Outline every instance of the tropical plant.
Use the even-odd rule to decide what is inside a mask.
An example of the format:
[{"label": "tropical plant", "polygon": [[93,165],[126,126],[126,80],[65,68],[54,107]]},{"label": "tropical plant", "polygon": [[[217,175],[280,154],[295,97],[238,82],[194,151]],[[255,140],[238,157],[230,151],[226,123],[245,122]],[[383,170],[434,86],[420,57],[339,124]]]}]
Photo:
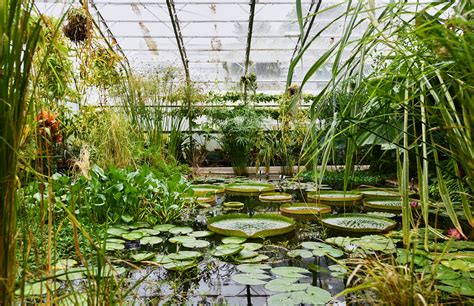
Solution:
[{"label": "tropical plant", "polygon": [[0,5],[0,60],[1,64],[0,93],[0,209],[0,304],[8,305],[12,303],[16,273],[15,256],[15,249],[17,232],[16,219],[17,202],[15,200],[15,194],[18,182],[16,177],[17,173],[18,150],[26,115],[29,109],[29,95],[32,89],[30,76],[37,44],[38,44],[42,25],[40,20],[32,21],[32,15],[34,11],[34,1],[27,1],[5,0]]},{"label": "tropical plant", "polygon": [[[412,222],[409,199],[410,178],[416,175],[420,192],[423,220],[428,225],[428,211],[430,203],[428,196],[428,182],[430,173],[435,173],[444,207],[454,226],[463,234],[463,230],[446,187],[446,179],[452,177],[456,179],[464,214],[471,228],[473,221],[466,186],[472,187],[473,167],[473,147],[471,134],[473,113],[472,92],[473,65],[472,60],[472,5],[469,1],[417,4],[402,2],[386,4],[379,11],[373,2],[347,1],[346,11],[325,27],[304,45],[290,66],[289,76],[307,49],[316,38],[335,23],[345,19],[346,25],[341,38],[309,69],[303,80],[302,86],[324,65],[330,62],[332,66],[332,78],[313,103],[311,114],[313,121],[312,130],[307,140],[307,155],[321,160],[322,165],[327,164],[332,143],[339,135],[347,135],[346,178],[352,170],[352,153],[356,151],[358,144],[371,137],[373,144],[380,144],[380,140],[397,149],[398,177],[403,200],[402,211],[405,246],[409,244],[409,230]],[[350,93],[349,99],[336,106],[333,118],[327,121],[325,128],[319,130],[316,124],[320,103],[334,89]],[[441,164],[441,160],[448,160],[453,164],[454,172],[447,171]],[[364,30],[360,39],[351,40],[356,28],[363,26]],[[367,73],[363,65],[370,60],[375,60],[376,65]],[[363,93],[368,99],[361,101],[357,97]],[[352,55],[344,58],[346,51]],[[301,6],[298,13],[301,20]]]}]

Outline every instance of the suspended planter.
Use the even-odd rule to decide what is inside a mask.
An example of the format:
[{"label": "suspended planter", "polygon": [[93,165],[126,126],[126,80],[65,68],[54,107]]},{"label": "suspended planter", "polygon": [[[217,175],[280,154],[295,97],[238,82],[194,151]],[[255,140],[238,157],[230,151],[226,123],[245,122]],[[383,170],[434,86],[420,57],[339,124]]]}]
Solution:
[{"label": "suspended planter", "polygon": [[224,236],[230,236],[252,238],[261,238],[280,235],[288,233],[294,230],[295,226],[295,222],[291,219],[280,215],[272,214],[257,214],[251,217],[246,214],[228,214],[208,219],[208,229]]},{"label": "suspended planter", "polygon": [[198,185],[191,185],[191,189],[193,190],[195,196],[211,195],[220,194],[225,192],[225,187],[221,185],[204,184],[200,184]]},{"label": "suspended planter", "polygon": [[256,182],[247,182],[243,183],[235,183],[229,184],[225,186],[225,191],[229,193],[241,195],[256,195],[265,192],[272,192],[276,189],[275,188],[272,184]]},{"label": "suspended planter", "polygon": [[287,202],[291,202],[292,198],[292,195],[287,193],[273,192],[269,192],[267,193],[262,194],[259,196],[259,200],[263,202],[271,202],[276,203]]},{"label": "suspended planter", "polygon": [[321,205],[313,203],[292,203],[294,204],[287,203],[289,204],[284,204],[280,206],[280,211],[283,213],[290,215],[307,215],[307,216],[324,214],[332,212],[331,211],[331,207],[326,205]]},{"label": "suspended planter", "polygon": [[328,216],[322,218],[322,222],[326,227],[337,230],[342,231],[349,233],[379,233],[388,231],[396,227],[397,222],[387,218],[372,215],[362,214],[342,214],[340,215]]},{"label": "suspended planter", "polygon": [[357,192],[349,191],[346,192],[342,191],[322,191],[318,192],[311,192],[307,194],[308,201],[312,202],[316,202],[320,204],[333,206],[337,206],[354,205],[361,204],[363,195]]}]

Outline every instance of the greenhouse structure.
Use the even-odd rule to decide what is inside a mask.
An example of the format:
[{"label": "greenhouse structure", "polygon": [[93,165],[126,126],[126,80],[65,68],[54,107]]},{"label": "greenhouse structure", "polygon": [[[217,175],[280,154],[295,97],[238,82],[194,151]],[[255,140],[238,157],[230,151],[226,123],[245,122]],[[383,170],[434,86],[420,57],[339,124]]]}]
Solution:
[{"label": "greenhouse structure", "polygon": [[21,0],[2,0],[0,10],[0,305],[474,305],[474,79],[474,3],[470,0],[429,1],[363,0]]}]

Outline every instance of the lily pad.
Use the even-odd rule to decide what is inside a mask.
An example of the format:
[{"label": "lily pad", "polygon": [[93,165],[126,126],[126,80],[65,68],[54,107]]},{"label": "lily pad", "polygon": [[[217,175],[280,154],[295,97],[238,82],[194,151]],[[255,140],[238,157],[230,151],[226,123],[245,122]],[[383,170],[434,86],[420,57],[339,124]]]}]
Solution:
[{"label": "lily pad", "polygon": [[274,203],[288,202],[292,200],[292,195],[287,193],[275,192],[267,192],[269,193],[264,193],[259,196],[259,200],[263,202],[276,202]]},{"label": "lily pad", "polygon": [[122,216],[121,214],[121,219],[126,223],[131,223],[129,222],[133,221],[133,217],[127,214],[123,214]]},{"label": "lily pad", "polygon": [[149,237],[144,237],[140,240],[140,244],[147,245],[153,245],[158,244],[164,241],[163,240],[163,239],[159,237],[151,236],[147,236]]},{"label": "lily pad", "polygon": [[312,203],[296,203],[292,204],[288,203],[280,206],[280,211],[283,213],[294,215],[316,215],[330,213],[331,211],[331,207],[327,205],[323,205]]},{"label": "lily pad", "polygon": [[344,252],[329,245],[324,243],[318,242],[314,242],[310,241],[308,242],[302,242],[301,244],[304,248],[312,250],[312,254],[315,256],[323,256],[340,257],[344,255]]},{"label": "lily pad", "polygon": [[216,248],[210,251],[210,255],[217,257],[224,257],[233,255],[239,253],[243,248],[243,246],[239,244],[226,244],[218,246]]},{"label": "lily pad", "polygon": [[392,229],[396,227],[397,223],[391,219],[364,214],[343,214],[339,215],[329,216],[322,218],[322,223],[329,228],[347,232],[362,233],[368,233],[372,232],[374,233],[385,232]]},{"label": "lily pad", "polygon": [[221,185],[201,184],[199,185],[191,185],[191,189],[192,189],[195,196],[207,195],[212,194],[217,194],[224,193],[225,191],[225,187]]},{"label": "lily pad", "polygon": [[183,243],[196,240],[196,238],[188,236],[176,236],[169,239],[169,242],[174,243],[183,244]]},{"label": "lily pad", "polygon": [[64,270],[72,267],[78,264],[79,263],[75,260],[73,259],[59,259],[52,267],[52,269],[57,270]]},{"label": "lily pad", "polygon": [[128,231],[122,228],[114,227],[107,229],[107,234],[114,236],[118,236],[119,237],[123,234],[128,233]]},{"label": "lily pad", "polygon": [[[53,292],[58,288],[60,287],[60,284],[53,281],[41,281],[43,282],[29,283],[25,284],[24,289],[24,296],[40,296],[45,295],[49,292]],[[21,295],[22,294],[21,289],[22,288],[20,288],[15,291],[16,296],[17,295]]]},{"label": "lily pad", "polygon": [[223,205],[224,207],[233,208],[243,208],[245,206],[244,203],[240,202],[235,202],[236,201],[232,202],[224,202]]},{"label": "lily pad", "polygon": [[73,281],[86,278],[85,277],[85,273],[87,269],[83,267],[80,267],[76,268],[71,268],[63,271],[59,271],[57,274],[56,278],[62,281]]},{"label": "lily pad", "polygon": [[145,236],[146,235],[142,232],[139,232],[136,231],[127,233],[121,235],[122,238],[131,241],[138,240]]},{"label": "lily pad", "polygon": [[201,205],[203,204],[214,203],[216,201],[216,197],[214,196],[202,196],[197,198],[197,202],[199,202],[201,207],[206,208],[211,207],[208,205]]},{"label": "lily pad", "polygon": [[166,232],[175,227],[176,227],[176,225],[170,224],[158,224],[160,225],[156,225],[152,228],[154,229],[162,232]]},{"label": "lily pad", "polygon": [[237,261],[242,264],[246,264],[259,263],[261,262],[269,259],[269,256],[262,254],[257,255],[257,256],[245,259],[240,259],[236,258],[236,262]]},{"label": "lily pad", "polygon": [[270,265],[262,264],[241,264],[236,267],[239,271],[246,273],[250,273],[263,274],[266,272],[263,270],[270,270],[271,268],[271,266]]},{"label": "lily pad", "polygon": [[124,243],[106,242],[106,243],[105,247],[106,251],[114,251],[121,250],[125,249],[125,247]]},{"label": "lily pad", "polygon": [[209,246],[211,244],[207,241],[203,240],[199,240],[195,239],[197,240],[190,240],[183,242],[183,244],[182,245],[187,248],[205,248]]},{"label": "lily pad", "polygon": [[197,263],[194,261],[172,261],[172,262],[164,264],[163,267],[168,270],[176,271],[181,272],[188,270],[192,268],[197,267]]},{"label": "lily pad", "polygon": [[244,243],[247,239],[248,238],[240,237],[223,237],[221,240],[222,243],[227,244],[240,244]]},{"label": "lily pad", "polygon": [[390,189],[370,188],[362,188],[357,190],[359,193],[363,194],[364,199],[365,198],[390,198],[394,199],[398,198],[398,200],[401,196],[398,189]]},{"label": "lily pad", "polygon": [[243,183],[235,183],[229,184],[225,186],[225,191],[228,192],[232,193],[249,194],[255,193],[270,192],[275,190],[275,187],[271,184],[256,182],[247,182]]},{"label": "lily pad", "polygon": [[154,258],[155,257],[155,253],[154,253],[148,252],[150,253],[140,253],[134,254],[130,256],[133,261],[138,262]]},{"label": "lily pad", "polygon": [[91,268],[93,269],[90,270],[86,272],[91,274],[89,275],[93,277],[98,277],[100,274],[100,277],[104,278],[105,277],[111,277],[119,275],[125,273],[127,270],[123,267],[111,266],[113,267],[107,266],[100,268],[100,271],[98,267]]},{"label": "lily pad", "polygon": [[313,253],[311,251],[300,249],[294,249],[296,250],[292,250],[288,252],[287,251],[287,256],[294,258],[298,257],[305,258],[309,258],[313,257]]},{"label": "lily pad", "polygon": [[318,287],[313,286],[309,286],[306,291],[306,295],[302,295],[302,302],[303,304],[316,305],[324,305],[328,303],[332,298],[331,294],[327,291]]},{"label": "lily pad", "polygon": [[194,230],[190,227],[174,227],[170,229],[169,228],[169,232],[172,234],[177,235],[183,235],[191,233]]},{"label": "lily pad", "polygon": [[282,277],[284,278],[280,278],[274,279],[270,281],[265,285],[265,289],[272,291],[279,292],[286,292],[299,291],[306,290],[310,284],[306,283],[296,283],[297,279],[296,278],[292,278]]},{"label": "lily pad", "polygon": [[153,260],[151,261],[161,264],[165,264],[169,263],[174,261],[167,256],[169,255],[157,254]]},{"label": "lily pad", "polygon": [[240,284],[247,285],[262,285],[267,283],[267,281],[266,280],[270,278],[270,276],[265,274],[251,273],[247,273],[249,274],[237,274],[232,276],[231,279]]},{"label": "lily pad", "polygon": [[402,202],[401,200],[391,199],[383,199],[373,198],[375,199],[370,199],[364,200],[364,206],[373,209],[383,210],[394,211],[401,211],[402,209]]},{"label": "lily pad", "polygon": [[279,276],[287,278],[302,278],[306,276],[302,273],[308,273],[310,272],[306,269],[298,267],[292,267],[288,266],[286,267],[276,267],[271,269],[271,272],[276,275]]},{"label": "lily pad", "polygon": [[394,253],[396,250],[393,240],[387,237],[379,235],[369,235],[358,238],[344,237],[335,237],[327,238],[325,242],[336,245],[352,253],[357,252],[363,255],[372,254],[375,252]]},{"label": "lily pad", "polygon": [[260,238],[284,234],[294,230],[294,220],[282,216],[270,214],[257,214],[251,217],[245,214],[228,214],[208,219],[208,227],[210,230],[223,235],[250,238]]},{"label": "lily pad", "polygon": [[213,235],[214,235],[214,233],[210,231],[196,231],[191,233],[190,233],[187,235],[192,237],[199,238],[209,237]]},{"label": "lily pad", "polygon": [[152,236],[156,236],[160,234],[161,232],[159,230],[153,229],[140,229],[140,231],[148,235]]},{"label": "lily pad", "polygon": [[307,194],[307,197],[310,201],[325,205],[335,206],[356,205],[361,203],[363,198],[362,194],[356,192],[352,192],[346,191],[348,192],[338,191],[322,191],[318,192],[311,192]]},{"label": "lily pad", "polygon": [[247,242],[248,243],[243,243],[244,249],[250,251],[254,251],[258,250],[263,247],[263,244],[259,243]]},{"label": "lily pad", "polygon": [[395,213],[387,212],[375,211],[371,211],[373,212],[367,212],[368,215],[378,216],[380,217],[389,218],[393,218],[397,216]]},{"label": "lily pad", "polygon": [[185,260],[196,259],[200,257],[202,257],[202,253],[195,251],[179,251],[181,252],[173,253],[169,254],[168,257],[173,260],[177,260],[181,261]]},{"label": "lily pad", "polygon": [[260,254],[254,251],[245,250],[245,248],[239,252],[236,256],[236,260],[238,261],[240,260],[244,260],[248,259],[253,258],[259,255]]}]

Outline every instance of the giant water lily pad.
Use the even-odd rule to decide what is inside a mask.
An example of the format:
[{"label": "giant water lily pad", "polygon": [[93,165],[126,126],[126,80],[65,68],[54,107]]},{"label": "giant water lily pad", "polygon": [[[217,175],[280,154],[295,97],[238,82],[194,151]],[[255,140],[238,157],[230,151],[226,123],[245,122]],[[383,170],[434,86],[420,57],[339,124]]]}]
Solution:
[{"label": "giant water lily pad", "polygon": [[292,195],[287,193],[275,192],[267,192],[269,193],[264,193],[259,196],[259,200],[263,202],[276,202],[274,203],[288,202],[292,200]]},{"label": "giant water lily pad", "polygon": [[240,202],[232,201],[234,202],[227,202],[223,203],[224,207],[238,209],[243,208],[245,206],[244,203]]},{"label": "giant water lily pad", "polygon": [[284,234],[294,230],[294,221],[291,219],[283,216],[270,214],[257,214],[251,217],[245,214],[228,214],[208,219],[208,227],[210,230],[225,236],[231,236],[253,238],[260,238]]},{"label": "giant water lily pad", "polygon": [[315,202],[325,205],[339,206],[350,205],[356,205],[361,203],[363,197],[361,193],[346,191],[347,192],[341,191],[321,191],[317,192],[311,192],[307,194],[308,201]]},{"label": "giant water lily pad", "polygon": [[364,200],[364,206],[373,209],[382,210],[397,211],[401,211],[402,209],[402,202],[401,200],[393,199],[387,198],[389,199],[374,198],[370,198],[372,199],[368,199]]},{"label": "giant water lily pad", "polygon": [[362,233],[375,233],[384,232],[394,228],[397,224],[396,222],[390,219],[371,215],[363,214],[342,214],[340,215],[328,216],[322,218],[322,223],[326,226],[330,228],[338,230],[347,232]]},{"label": "giant water lily pad", "polygon": [[193,190],[195,196],[209,195],[213,195],[223,193],[225,192],[225,187],[221,185],[201,184],[199,185],[191,185],[191,189]]},{"label": "giant water lily pad", "polygon": [[257,182],[247,182],[243,183],[235,183],[229,184],[225,186],[225,191],[230,193],[245,194],[256,194],[264,192],[271,192],[275,190],[275,188],[272,184]]},{"label": "giant water lily pad", "polygon": [[200,206],[204,208],[206,208],[210,207],[209,205],[205,205],[203,204],[214,203],[216,201],[216,197],[214,196],[202,196],[197,198],[197,202],[199,202]]},{"label": "giant water lily pad", "polygon": [[314,215],[325,214],[331,212],[331,207],[327,205],[323,205],[312,203],[296,203],[292,204],[288,203],[280,206],[280,211],[283,213],[293,215]]},{"label": "giant water lily pad", "polygon": [[363,194],[364,199],[365,198],[383,198],[387,199],[391,198],[394,199],[398,198],[399,199],[401,197],[398,189],[394,189],[366,188],[362,188],[357,190],[359,193]]}]

